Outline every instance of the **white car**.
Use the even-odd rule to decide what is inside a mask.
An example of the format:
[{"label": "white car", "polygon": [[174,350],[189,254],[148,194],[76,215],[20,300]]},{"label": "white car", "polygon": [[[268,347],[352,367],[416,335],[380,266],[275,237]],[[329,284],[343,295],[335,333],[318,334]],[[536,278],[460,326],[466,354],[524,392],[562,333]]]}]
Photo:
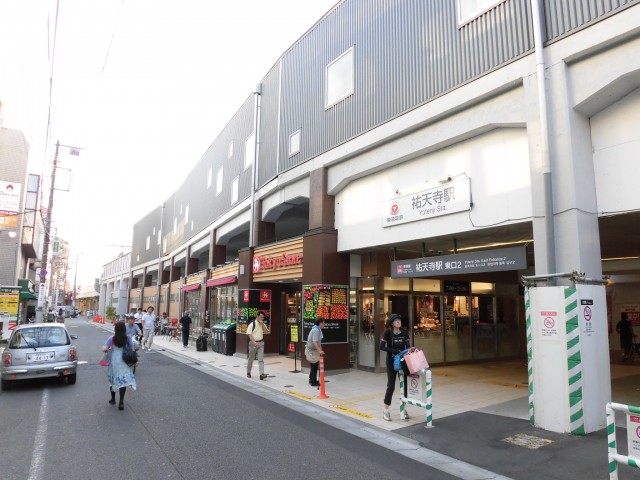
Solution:
[{"label": "white car", "polygon": [[64,325],[60,323],[40,323],[38,324],[24,324],[16,326],[2,354],[2,360],[0,368],[2,390],[8,390],[14,381],[26,379],[32,379],[54,377],[65,378],[68,384],[75,384],[78,358],[77,349],[72,340],[77,339],[77,335],[70,335]]}]

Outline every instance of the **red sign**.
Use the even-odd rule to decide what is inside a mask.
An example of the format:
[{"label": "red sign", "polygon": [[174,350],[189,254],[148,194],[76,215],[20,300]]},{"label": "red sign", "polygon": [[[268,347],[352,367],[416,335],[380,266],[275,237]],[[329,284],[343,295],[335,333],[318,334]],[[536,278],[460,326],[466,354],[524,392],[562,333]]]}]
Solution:
[{"label": "red sign", "polygon": [[301,265],[303,256],[302,254],[293,254],[289,255],[285,251],[282,255],[273,257],[269,256],[265,257],[258,256],[254,256],[252,263],[252,273],[259,273],[263,271],[275,270],[295,265]]},{"label": "red sign", "polygon": [[295,352],[295,343],[289,343],[288,346],[288,351],[291,352]]},{"label": "red sign", "polygon": [[249,302],[249,290],[245,290],[243,293],[243,301],[245,302]]},{"label": "red sign", "polygon": [[261,290],[260,293],[260,301],[263,302],[270,302],[271,300],[271,290]]}]

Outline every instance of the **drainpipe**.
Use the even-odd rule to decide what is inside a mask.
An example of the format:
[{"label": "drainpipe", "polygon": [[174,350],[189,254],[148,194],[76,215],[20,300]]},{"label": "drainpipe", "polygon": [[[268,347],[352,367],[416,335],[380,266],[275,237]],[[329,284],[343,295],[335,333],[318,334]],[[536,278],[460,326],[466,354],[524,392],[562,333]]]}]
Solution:
[{"label": "drainpipe", "polygon": [[531,0],[535,52],[536,66],[537,86],[539,105],[541,147],[542,151],[542,169],[544,193],[543,197],[545,218],[547,258],[546,273],[551,274],[555,272],[556,268],[555,235],[554,230],[554,210],[552,184],[552,175],[549,148],[549,133],[547,107],[547,93],[545,77],[545,70],[543,36],[543,12],[539,0]]},{"label": "drainpipe", "polygon": [[249,247],[252,248],[255,246],[255,197],[257,177],[257,168],[256,170],[259,152],[259,126],[261,102],[261,83],[258,83],[254,92],[254,158],[252,166],[251,196],[250,207],[250,222],[249,243]]}]

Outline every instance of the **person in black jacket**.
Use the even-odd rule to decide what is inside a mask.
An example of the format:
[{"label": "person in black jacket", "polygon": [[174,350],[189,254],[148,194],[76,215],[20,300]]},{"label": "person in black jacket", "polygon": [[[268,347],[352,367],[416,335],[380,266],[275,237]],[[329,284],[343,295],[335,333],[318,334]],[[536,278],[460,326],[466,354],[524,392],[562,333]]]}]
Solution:
[{"label": "person in black jacket", "polygon": [[[402,322],[401,316],[397,314],[391,314],[387,321],[387,327],[381,340],[380,350],[387,352],[386,362],[387,374],[387,387],[384,399],[383,419],[387,421],[391,421],[391,417],[389,408],[391,403],[392,396],[394,392],[397,373],[394,369],[394,355],[397,354],[410,347],[410,339],[407,330],[401,328]],[[404,362],[401,362],[406,379],[409,373]],[[404,396],[407,397],[407,383],[405,380],[404,387]],[[409,418],[405,410],[405,419]]]},{"label": "person in black jacket", "polygon": [[623,312],[621,315],[621,319],[616,326],[616,330],[620,336],[620,341],[621,347],[623,351],[622,361],[624,362],[629,359],[631,354],[631,350],[633,347],[633,338],[634,336],[632,324],[628,319],[627,313]]}]

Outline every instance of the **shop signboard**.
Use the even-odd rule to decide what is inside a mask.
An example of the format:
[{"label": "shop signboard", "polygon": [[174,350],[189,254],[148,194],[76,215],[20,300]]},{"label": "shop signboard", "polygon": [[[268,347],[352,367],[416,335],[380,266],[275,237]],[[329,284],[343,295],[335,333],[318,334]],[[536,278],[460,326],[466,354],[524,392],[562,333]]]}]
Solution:
[{"label": "shop signboard", "polygon": [[640,415],[627,414],[627,425],[628,447],[628,456],[640,461]]},{"label": "shop signboard", "polygon": [[629,321],[631,321],[634,326],[640,326],[640,305],[636,304],[626,304],[621,306],[621,313],[626,313]]},{"label": "shop signboard", "polygon": [[7,339],[9,337],[10,331],[17,322],[18,318],[19,308],[20,286],[0,286],[0,331],[3,339]]},{"label": "shop signboard", "polygon": [[264,322],[268,329],[271,327],[271,290],[263,289],[240,289],[238,292],[238,310],[236,332],[246,334],[247,329],[249,324],[256,318],[258,311],[263,311],[265,314]]},{"label": "shop signboard", "polygon": [[302,340],[306,343],[309,332],[318,318],[324,318],[326,327],[322,330],[323,336],[322,344],[335,343],[348,343],[348,320],[349,314],[348,303],[348,285],[330,285],[320,284],[318,285],[303,285],[303,308],[302,331]]},{"label": "shop signboard", "polygon": [[479,251],[434,257],[428,257],[395,261],[391,262],[391,278],[399,278],[433,277],[437,276],[469,274],[487,272],[518,270],[527,269],[526,246]]},{"label": "shop signboard", "polygon": [[400,196],[396,198],[382,202],[382,227],[390,227],[402,224],[441,216],[469,210],[471,203],[470,178],[447,183],[434,188],[424,190],[408,195]]}]

